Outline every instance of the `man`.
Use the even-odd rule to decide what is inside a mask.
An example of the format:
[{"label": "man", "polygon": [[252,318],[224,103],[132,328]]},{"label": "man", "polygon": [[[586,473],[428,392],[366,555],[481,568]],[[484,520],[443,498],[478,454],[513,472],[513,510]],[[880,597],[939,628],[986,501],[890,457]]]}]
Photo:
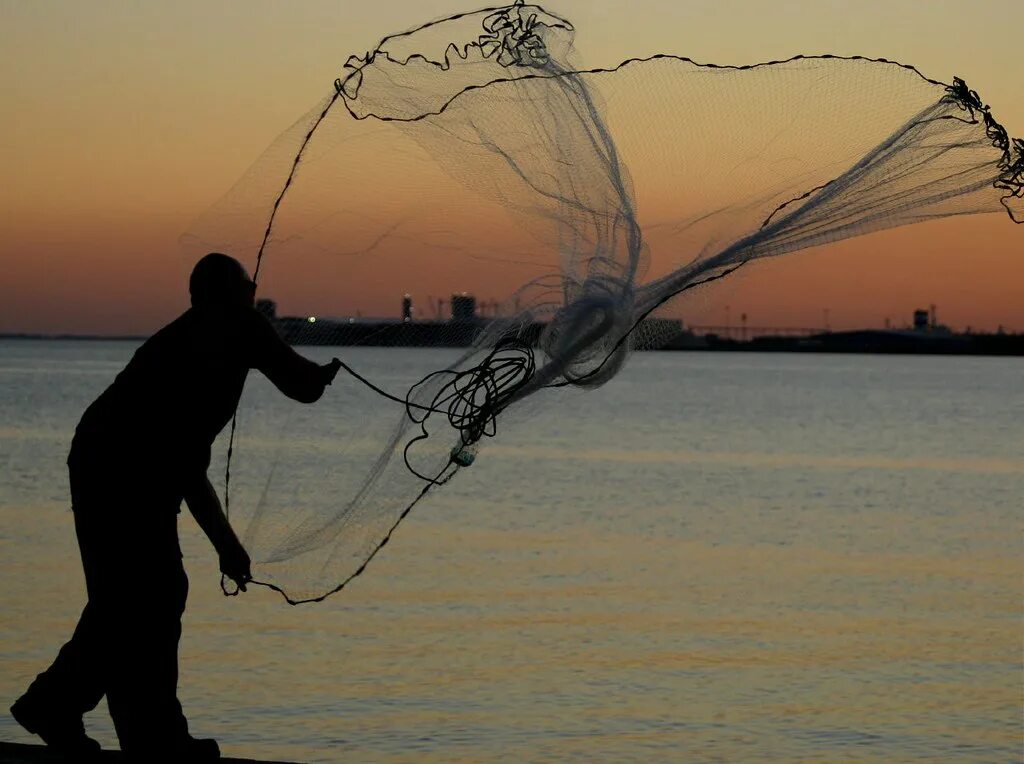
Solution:
[{"label": "man", "polygon": [[191,308],[144,343],[110,386],[87,409],[76,430],[68,460],[73,511],[89,599],[73,635],[52,664],[10,709],[16,720],[51,746],[84,759],[100,749],[85,733],[81,715],[94,708],[105,693],[122,750],[143,761],[200,761],[220,758],[216,741],[191,738],[177,696],[177,649],[188,586],[177,538],[176,517],[183,499],[219,555],[221,571],[243,589],[250,578],[250,560],[228,522],[206,474],[213,440],[231,419],[249,369],[261,370],[286,396],[305,403],[315,402],[335,377],[341,362],[320,366],[297,354],[279,338],[269,321],[254,309],[255,286],[242,266],[231,257],[213,252],[199,260],[190,277]]}]

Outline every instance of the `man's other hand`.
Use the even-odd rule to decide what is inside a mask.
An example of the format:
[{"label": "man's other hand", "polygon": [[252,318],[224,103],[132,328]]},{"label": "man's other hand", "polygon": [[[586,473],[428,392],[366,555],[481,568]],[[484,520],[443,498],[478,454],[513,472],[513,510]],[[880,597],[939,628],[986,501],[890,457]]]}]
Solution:
[{"label": "man's other hand", "polygon": [[332,383],[337,373],[341,367],[341,361],[335,357],[330,363],[320,367],[324,375],[324,384],[329,385]]},{"label": "man's other hand", "polygon": [[249,556],[240,543],[236,542],[227,544],[225,549],[221,550],[219,554],[220,568],[221,572],[235,583],[241,591],[245,592],[247,583],[252,580],[251,569],[251,562]]}]

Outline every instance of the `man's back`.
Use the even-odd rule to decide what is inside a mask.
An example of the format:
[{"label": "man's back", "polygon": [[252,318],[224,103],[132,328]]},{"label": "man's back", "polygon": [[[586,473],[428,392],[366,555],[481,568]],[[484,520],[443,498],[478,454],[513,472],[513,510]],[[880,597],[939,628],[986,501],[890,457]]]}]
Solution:
[{"label": "man's back", "polygon": [[249,368],[260,369],[288,395],[316,399],[323,389],[319,367],[294,353],[278,336],[266,318],[252,309],[217,311],[191,308],[147,340],[107,389],[87,409],[78,426],[72,449],[72,461],[110,469],[128,468],[137,475],[159,480],[207,469],[211,444],[234,414]]}]

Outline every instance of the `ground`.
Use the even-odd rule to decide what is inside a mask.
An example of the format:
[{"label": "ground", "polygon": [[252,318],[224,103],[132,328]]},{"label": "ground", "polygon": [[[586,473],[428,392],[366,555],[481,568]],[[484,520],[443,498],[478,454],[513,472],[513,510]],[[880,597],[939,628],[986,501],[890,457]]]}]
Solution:
[{"label": "ground", "polygon": [[[0,742],[0,764],[64,764],[72,759],[51,752],[44,745],[30,745]],[[99,758],[100,762],[119,762],[124,761],[120,751],[104,751]],[[228,764],[287,764],[282,762],[258,762],[252,759],[244,759],[224,758],[220,760]]]}]

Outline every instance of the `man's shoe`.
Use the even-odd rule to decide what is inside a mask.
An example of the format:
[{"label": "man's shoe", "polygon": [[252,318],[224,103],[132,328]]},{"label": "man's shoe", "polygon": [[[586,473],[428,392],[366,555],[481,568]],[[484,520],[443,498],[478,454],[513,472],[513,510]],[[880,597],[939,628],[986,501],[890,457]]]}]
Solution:
[{"label": "man's shoe", "polygon": [[217,741],[213,739],[199,739],[189,736],[179,743],[173,744],[167,748],[167,761],[196,763],[220,761],[220,750]]},{"label": "man's shoe", "polygon": [[198,739],[188,736],[183,739],[168,743],[164,742],[159,743],[149,740],[140,745],[122,745],[123,761],[127,764],[197,764],[220,761],[220,751],[217,742],[212,739]]},{"label": "man's shoe", "polygon": [[219,746],[216,740],[209,738],[200,739],[194,738],[189,738],[189,741],[183,751],[191,757],[190,761],[202,762],[219,760],[221,756]]},{"label": "man's shoe", "polygon": [[71,754],[84,758],[98,753],[102,750],[99,743],[86,735],[83,722],[81,717],[70,717],[61,718],[50,713],[29,701],[23,696],[11,706],[10,711],[14,719],[27,731],[40,737],[46,745],[63,754]]}]

